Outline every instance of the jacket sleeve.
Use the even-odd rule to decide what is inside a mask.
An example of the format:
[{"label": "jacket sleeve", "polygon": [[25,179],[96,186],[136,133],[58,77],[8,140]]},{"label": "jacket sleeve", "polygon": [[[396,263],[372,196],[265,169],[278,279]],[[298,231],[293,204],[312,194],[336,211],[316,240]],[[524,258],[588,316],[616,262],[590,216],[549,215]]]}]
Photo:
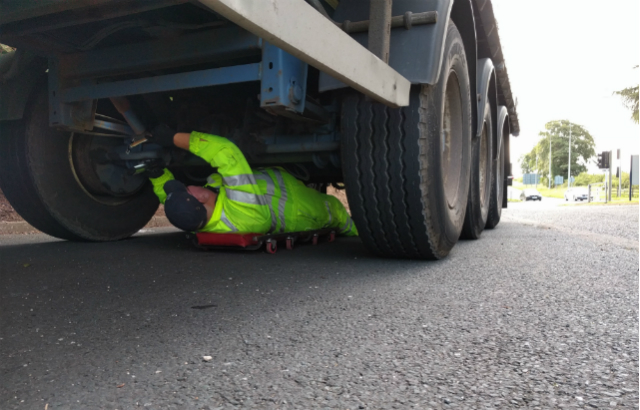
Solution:
[{"label": "jacket sleeve", "polygon": [[175,179],[172,173],[168,169],[164,169],[164,174],[157,178],[149,178],[152,183],[154,192],[158,198],[161,203],[164,204],[167,196],[164,190],[164,184],[170,180]]},{"label": "jacket sleeve", "polygon": [[218,169],[218,173],[223,177],[223,185],[225,185],[224,177],[252,174],[252,171],[246,159],[238,147],[226,138],[197,132],[192,132],[190,138],[189,151],[207,161],[213,167]]}]

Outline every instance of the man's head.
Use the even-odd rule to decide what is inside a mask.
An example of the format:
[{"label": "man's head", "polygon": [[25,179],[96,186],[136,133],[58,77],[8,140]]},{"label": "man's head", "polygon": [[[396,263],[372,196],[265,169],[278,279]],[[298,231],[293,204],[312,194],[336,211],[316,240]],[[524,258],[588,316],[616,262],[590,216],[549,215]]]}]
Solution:
[{"label": "man's head", "polygon": [[167,195],[165,203],[165,213],[170,222],[178,228],[187,231],[196,231],[203,228],[207,223],[211,217],[215,203],[216,194],[204,188],[193,186],[186,187],[184,184],[176,180],[172,180],[165,183],[164,188]]}]

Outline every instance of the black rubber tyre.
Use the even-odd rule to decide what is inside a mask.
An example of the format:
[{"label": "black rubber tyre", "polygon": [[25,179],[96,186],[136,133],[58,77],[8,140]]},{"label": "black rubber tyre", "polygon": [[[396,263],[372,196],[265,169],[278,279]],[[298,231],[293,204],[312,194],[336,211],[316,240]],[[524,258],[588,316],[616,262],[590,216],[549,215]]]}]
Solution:
[{"label": "black rubber tyre", "polygon": [[29,223],[42,232],[62,239],[84,241],[109,241],[122,239],[131,236],[149,221],[158,207],[158,201],[148,183],[131,196],[111,197],[104,195],[93,195],[79,182],[82,177],[73,166],[71,151],[73,134],[63,133],[49,127],[48,118],[48,102],[46,93],[37,94],[25,111],[26,116],[23,120],[0,124],[0,187],[8,200],[17,212]]},{"label": "black rubber tyre", "polygon": [[409,107],[393,109],[369,100],[359,93],[348,94],[343,101],[342,122],[343,141],[342,154],[346,191],[352,213],[361,238],[368,249],[381,256],[427,259],[439,259],[447,256],[459,238],[464,219],[468,193],[471,147],[472,114],[468,70],[462,39],[455,25],[450,22],[443,57],[440,79],[437,84],[418,86],[412,88]]},{"label": "black rubber tyre", "polygon": [[469,195],[464,225],[461,234],[461,238],[466,239],[479,239],[481,234],[487,224],[491,196],[493,159],[492,161],[494,130],[491,109],[491,105],[487,103],[483,123],[483,128],[480,137],[474,138],[473,144],[471,170],[470,174]]},{"label": "black rubber tyre", "polygon": [[499,146],[499,150],[497,154],[497,157],[493,164],[493,174],[491,192],[491,197],[488,216],[487,220],[486,229],[494,229],[500,221],[503,204],[504,188],[504,173],[505,165],[504,140]]}]

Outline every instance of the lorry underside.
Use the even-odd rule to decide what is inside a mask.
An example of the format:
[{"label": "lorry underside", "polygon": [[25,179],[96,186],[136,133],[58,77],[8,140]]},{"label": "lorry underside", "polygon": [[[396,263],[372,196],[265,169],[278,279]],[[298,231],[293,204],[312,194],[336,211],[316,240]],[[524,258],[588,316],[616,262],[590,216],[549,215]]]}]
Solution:
[{"label": "lorry underside", "polygon": [[0,42],[17,48],[16,52],[0,57],[0,187],[16,210],[36,228],[63,239],[100,241],[121,239],[136,233],[151,217],[159,205],[143,172],[149,165],[165,164],[183,183],[203,185],[213,169],[197,157],[181,150],[166,150],[146,140],[147,131],[162,122],[182,132],[198,131],[225,136],[238,145],[253,167],[280,165],[306,183],[321,189],[330,184],[346,188],[354,219],[367,248],[382,256],[441,259],[461,237],[477,239],[484,228],[494,228],[499,221],[509,170],[509,136],[520,131],[489,0],[386,0],[358,1],[291,0],[111,1],[28,2],[0,1]]}]

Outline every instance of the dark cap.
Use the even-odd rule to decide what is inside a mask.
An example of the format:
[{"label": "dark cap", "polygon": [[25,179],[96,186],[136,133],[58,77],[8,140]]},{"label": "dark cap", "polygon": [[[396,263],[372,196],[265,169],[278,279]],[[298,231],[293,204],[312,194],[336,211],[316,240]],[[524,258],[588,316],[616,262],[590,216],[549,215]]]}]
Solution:
[{"label": "dark cap", "polygon": [[164,184],[164,190],[167,195],[165,202],[165,213],[168,219],[173,225],[182,230],[193,232],[205,226],[207,222],[207,211],[204,205],[198,201],[195,197],[188,193],[186,186],[182,183],[176,180],[170,180]]}]

